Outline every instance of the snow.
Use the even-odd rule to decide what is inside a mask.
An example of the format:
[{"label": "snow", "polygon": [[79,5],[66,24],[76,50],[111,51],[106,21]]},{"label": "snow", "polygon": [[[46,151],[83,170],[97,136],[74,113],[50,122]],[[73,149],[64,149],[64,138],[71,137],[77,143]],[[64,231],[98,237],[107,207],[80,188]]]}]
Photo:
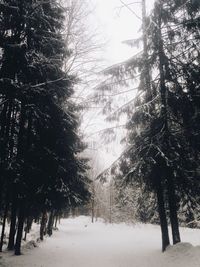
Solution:
[{"label": "snow", "polygon": [[174,246],[169,247],[165,253],[161,253],[161,236],[159,226],[151,225],[144,225],[138,224],[134,225],[118,224],[104,224],[102,220],[92,224],[89,217],[81,216],[77,218],[62,219],[59,231],[55,231],[53,237],[47,238],[34,249],[24,248],[22,256],[14,256],[9,252],[2,253],[3,257],[3,266],[10,267],[200,267],[200,249],[199,245],[200,230],[194,229],[181,228],[181,234],[183,242]]},{"label": "snow", "polygon": [[[27,234],[26,240],[25,242],[23,238],[22,240],[22,244],[21,242],[22,248],[24,248],[30,249],[37,246],[38,244],[37,245],[37,240],[39,236],[39,233],[40,225],[35,223],[32,225],[32,229],[29,234]],[[6,237],[4,241],[5,241],[3,248],[3,250],[5,250],[7,246],[8,242],[9,232],[9,227],[7,224],[5,230],[5,235]],[[1,227],[0,229],[1,231]]]}]

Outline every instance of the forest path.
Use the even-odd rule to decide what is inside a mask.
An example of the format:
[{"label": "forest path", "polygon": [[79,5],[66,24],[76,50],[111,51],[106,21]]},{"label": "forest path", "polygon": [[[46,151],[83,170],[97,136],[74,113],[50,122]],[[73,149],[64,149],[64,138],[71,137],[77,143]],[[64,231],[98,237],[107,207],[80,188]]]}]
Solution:
[{"label": "forest path", "polygon": [[[91,223],[88,217],[81,216],[74,219],[73,218],[62,220],[58,231],[54,233],[53,237],[48,238],[35,249],[26,249],[23,256],[11,256],[8,252],[3,255],[6,267],[170,267],[177,267],[182,266],[193,267],[200,266],[200,248],[191,245],[187,243],[183,243],[171,248],[165,253],[161,253],[160,248],[161,244],[160,235],[160,230],[158,226],[144,225],[129,226],[124,224],[105,224],[101,222]],[[200,230],[182,229],[183,235],[186,242],[192,242],[195,246],[200,238]]]}]

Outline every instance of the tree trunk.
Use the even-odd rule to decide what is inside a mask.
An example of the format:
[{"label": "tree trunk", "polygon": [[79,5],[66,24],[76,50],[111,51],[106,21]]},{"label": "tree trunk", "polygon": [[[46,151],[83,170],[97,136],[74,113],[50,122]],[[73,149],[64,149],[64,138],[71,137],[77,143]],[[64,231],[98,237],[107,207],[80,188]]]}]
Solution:
[{"label": "tree trunk", "polygon": [[7,200],[4,212],[4,214],[2,228],[1,236],[0,245],[0,252],[2,252],[4,238],[5,230],[6,221],[8,212],[9,202],[8,200]]},{"label": "tree trunk", "polygon": [[14,154],[15,138],[13,138],[13,137],[15,133],[17,118],[17,109],[16,105],[13,105],[12,115],[11,122],[10,136],[9,145],[9,157],[11,161],[12,159]]},{"label": "tree trunk", "polygon": [[[25,124],[26,118],[26,107],[24,102],[25,101],[21,102],[21,108],[20,121],[18,137],[17,154],[17,160],[20,160],[25,157],[24,156],[26,147],[26,145],[24,145]],[[26,200],[21,200],[20,204],[19,205],[18,227],[17,232],[15,247],[15,255],[20,255],[21,253],[21,243],[23,232],[24,223],[25,215],[25,205],[24,201]],[[23,184],[22,183],[18,184],[19,187],[18,192],[20,192],[22,190],[23,193]]]},{"label": "tree trunk", "polygon": [[1,126],[0,137],[1,141],[0,146],[1,153],[0,158],[0,192],[0,211],[2,207],[2,195],[4,186],[4,182],[5,182],[2,174],[3,172],[2,173],[5,157],[4,159],[5,153],[5,143],[6,135],[5,137],[6,126],[8,122],[7,121],[7,114],[9,105],[8,104],[8,100],[4,105],[3,109],[0,115],[0,120]]},{"label": "tree trunk", "polygon": [[18,227],[16,239],[15,248],[15,255],[21,255],[21,243],[23,232],[25,212],[25,208],[23,204],[21,203],[19,211],[18,223]]},{"label": "tree trunk", "polygon": [[99,218],[102,213],[100,210],[101,207],[100,206],[97,202],[96,205],[96,211],[95,218],[96,216],[95,220],[97,223],[98,220],[98,216]]},{"label": "tree trunk", "polygon": [[46,233],[47,216],[47,213],[45,212],[43,212],[41,221],[40,230],[40,240],[42,240],[43,242],[44,236]]},{"label": "tree trunk", "polygon": [[26,226],[24,228],[25,233],[24,236],[23,240],[26,241],[27,235],[29,233],[31,226],[32,222],[32,218],[30,215],[29,217],[27,213],[26,215],[27,219],[26,220]]},{"label": "tree trunk", "polygon": [[17,205],[16,196],[14,196],[13,199],[11,209],[11,219],[9,235],[8,250],[13,250],[14,248],[15,239],[16,227],[16,223],[17,209]]},{"label": "tree trunk", "polygon": [[91,195],[91,219],[92,223],[94,223],[95,211],[95,184],[93,180],[91,187],[91,192],[92,190]]},{"label": "tree trunk", "polygon": [[[169,143],[170,134],[168,122],[169,119],[168,114],[168,90],[166,86],[166,77],[165,64],[166,60],[165,59],[165,54],[164,52],[161,25],[161,17],[162,11],[161,13],[163,3],[160,2],[160,16],[157,24],[158,26],[157,36],[158,42],[158,50],[159,64],[160,84],[161,106],[161,116],[163,123],[163,130],[164,134],[163,139],[163,149],[165,146],[164,153],[165,153],[167,158],[170,159],[170,141]],[[173,177],[173,170],[169,168],[167,163],[166,161],[163,165],[163,171],[165,168],[166,172],[167,173],[163,175],[166,175],[168,199],[169,203],[170,215],[171,224],[172,228],[173,243],[175,244],[180,241],[180,237],[178,225],[177,212],[177,207],[176,201],[174,184]]]},{"label": "tree trunk", "polygon": [[91,214],[92,224],[94,221],[94,215],[95,217],[94,210],[95,206],[94,195],[93,195],[91,199]]},{"label": "tree trunk", "polygon": [[[0,166],[4,168],[2,169],[6,169],[8,162],[9,162],[8,157],[9,154],[8,149],[9,137],[10,125],[12,110],[12,103],[10,99],[9,101],[8,110],[6,118],[5,132],[3,140],[4,140],[3,148],[1,151],[1,157],[2,155],[1,163],[3,164]],[[5,177],[4,187],[6,188],[6,193],[5,191],[6,196],[6,200],[4,214],[2,229],[2,231],[0,243],[0,251],[2,251],[3,243],[5,228],[6,221],[9,205],[9,193],[8,189],[10,184],[8,177]]]},{"label": "tree trunk", "polygon": [[24,228],[25,228],[24,230],[25,234],[24,232],[24,236],[23,240],[26,241],[27,235],[27,222],[26,225]]},{"label": "tree trunk", "polygon": [[55,217],[55,228],[57,228],[58,216],[57,214]]},{"label": "tree trunk", "polygon": [[166,212],[164,202],[163,190],[162,186],[161,181],[160,182],[158,178],[158,180],[156,186],[156,190],[158,206],[158,210],[160,219],[161,232],[162,236],[162,252],[164,252],[169,244],[170,244],[169,238],[168,227],[166,215]]},{"label": "tree trunk", "polygon": [[173,244],[175,244],[181,241],[180,237],[178,220],[177,211],[177,207],[176,203],[177,203],[175,194],[175,190],[174,186],[173,177],[170,170],[168,172],[167,182],[168,194],[169,209],[170,213],[170,217],[172,232]]},{"label": "tree trunk", "polygon": [[24,236],[23,240],[26,241],[27,235],[29,232],[28,225],[29,221],[29,217],[27,217],[24,229]]},{"label": "tree trunk", "polygon": [[32,227],[33,219],[32,215],[31,217],[30,215],[27,220],[27,233],[29,233]]},{"label": "tree trunk", "polygon": [[109,223],[112,223],[112,181],[110,182],[109,193]]},{"label": "tree trunk", "polygon": [[49,217],[47,229],[47,233],[50,237],[52,235],[53,231],[52,232],[54,221],[54,213],[55,212],[51,211]]}]

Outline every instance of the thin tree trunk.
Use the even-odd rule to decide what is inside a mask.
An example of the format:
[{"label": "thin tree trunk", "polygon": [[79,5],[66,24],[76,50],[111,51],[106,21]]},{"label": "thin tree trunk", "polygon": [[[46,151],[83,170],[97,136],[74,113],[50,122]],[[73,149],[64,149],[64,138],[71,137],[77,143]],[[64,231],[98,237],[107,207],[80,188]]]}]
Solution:
[{"label": "thin tree trunk", "polygon": [[172,233],[173,244],[175,244],[181,241],[180,237],[179,228],[177,212],[177,209],[175,191],[173,179],[171,172],[169,170],[168,175],[167,183],[168,189],[168,199],[169,205],[170,219],[171,223]]},{"label": "thin tree trunk", "polygon": [[44,236],[46,233],[46,229],[47,219],[47,215],[46,211],[44,212],[43,212],[41,220],[40,231],[40,240],[42,240],[43,242]]},{"label": "thin tree trunk", "polygon": [[158,180],[156,184],[156,190],[158,206],[158,210],[160,219],[161,232],[162,238],[162,252],[164,252],[169,244],[170,244],[169,237],[168,227],[166,213],[164,201],[163,190],[162,186],[161,181],[160,182],[158,178]]},{"label": "thin tree trunk", "polygon": [[91,203],[91,215],[92,223],[94,223],[94,205],[95,207],[94,202],[94,196],[92,196]]},{"label": "thin tree trunk", "polygon": [[1,236],[0,245],[0,252],[2,252],[4,238],[5,230],[6,221],[8,213],[9,203],[8,199],[7,199],[5,208],[4,213],[2,228]]},{"label": "thin tree trunk", "polygon": [[11,219],[9,235],[8,250],[13,250],[14,248],[15,238],[16,228],[17,206],[17,202],[15,193],[14,193],[11,209]]},{"label": "thin tree trunk", "polygon": [[12,159],[14,152],[15,139],[13,138],[15,131],[16,127],[17,115],[17,110],[16,105],[13,105],[12,115],[11,124],[10,134],[9,147],[9,157],[12,161]]},{"label": "thin tree trunk", "polygon": [[6,136],[5,135],[7,124],[8,124],[7,117],[8,107],[9,109],[8,100],[4,105],[3,109],[0,116],[1,127],[0,136],[1,140],[1,144],[0,151],[1,149],[0,162],[0,196],[0,209],[1,211],[2,199],[2,195],[4,186],[4,182],[5,182],[2,174],[3,172],[2,173],[5,157],[4,159],[5,153],[5,140]]},{"label": "thin tree trunk", "polygon": [[110,205],[109,210],[109,223],[112,223],[112,181],[110,182],[109,191],[109,207]]},{"label": "thin tree trunk", "polygon": [[93,180],[92,185],[91,189],[92,187],[91,201],[91,219],[92,223],[94,223],[95,211],[95,185]]},{"label": "thin tree trunk", "polygon": [[[3,148],[1,152],[3,156],[2,163],[2,165],[3,169],[7,167],[9,151],[8,150],[9,137],[10,125],[12,109],[12,103],[13,102],[9,101],[8,112],[7,111],[6,124],[5,130],[4,143]],[[5,194],[6,192],[6,200],[4,214],[2,229],[0,244],[0,251],[2,251],[4,236],[5,232],[5,228],[6,220],[8,212],[9,204],[9,192],[8,190],[10,183],[7,176],[5,179],[4,187],[7,188]]]},{"label": "thin tree trunk", "polygon": [[51,211],[49,217],[47,228],[47,233],[50,237],[52,235],[53,231],[54,217],[54,213],[55,212]]},{"label": "thin tree trunk", "polygon": [[[20,159],[24,157],[24,150],[25,150],[23,137],[24,137],[25,126],[26,114],[25,103],[23,102],[22,101],[21,106],[20,123],[18,137],[17,156],[17,160],[22,160]],[[21,253],[21,243],[23,232],[24,223],[25,215],[25,207],[23,201],[21,200],[19,207],[18,226],[16,239],[15,248],[15,255],[20,255]],[[23,186],[19,184],[19,189],[21,189],[20,186]]]},{"label": "thin tree trunk", "polygon": [[24,223],[25,215],[25,208],[23,203],[21,203],[19,211],[18,223],[18,227],[16,239],[15,248],[15,255],[21,255],[21,243],[23,232]]},{"label": "thin tree trunk", "polygon": [[[29,233],[29,217],[27,216],[27,218],[26,218],[26,223],[24,228],[24,232],[26,232],[24,233],[24,238],[23,239],[24,241],[26,241],[27,235]],[[26,214],[27,215],[27,214]]]},{"label": "thin tree trunk", "polygon": [[96,215],[95,213],[96,218],[95,221],[97,222],[98,221],[98,217],[99,217],[101,216],[99,215],[103,213],[99,211],[100,209],[100,205],[99,207],[98,203],[96,203]]},{"label": "thin tree trunk", "polygon": [[55,217],[55,228],[57,228],[58,216],[57,214]]},{"label": "thin tree trunk", "polygon": [[31,217],[30,215],[27,220],[27,233],[29,233],[32,227],[33,219],[32,215]]},{"label": "thin tree trunk", "polygon": [[24,236],[23,240],[26,241],[27,235],[27,220],[26,222],[26,226],[23,228],[25,228],[24,231]]}]

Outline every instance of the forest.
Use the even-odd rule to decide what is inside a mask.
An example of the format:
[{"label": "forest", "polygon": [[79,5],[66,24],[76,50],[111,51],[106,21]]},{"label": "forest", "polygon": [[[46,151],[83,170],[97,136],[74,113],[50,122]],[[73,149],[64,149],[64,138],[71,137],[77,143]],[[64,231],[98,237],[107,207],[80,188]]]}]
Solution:
[{"label": "forest", "polygon": [[[200,216],[200,70],[200,0],[155,0],[150,13],[146,7],[146,0],[138,1],[141,11],[140,22],[140,37],[123,41],[133,52],[128,59],[102,69],[101,63],[95,57],[102,44],[92,40],[89,30],[83,28],[83,19],[88,16],[86,6],[80,0],[44,0],[0,0],[0,232],[0,251],[14,251],[14,255],[20,255],[22,240],[25,241],[34,223],[40,226],[38,238],[42,241],[46,235],[51,236],[60,218],[81,215],[91,216],[92,224],[100,218],[109,223],[137,223],[159,225],[161,230],[161,249],[164,253],[170,244],[176,245],[181,242],[180,227],[199,228]],[[94,138],[90,140],[84,136],[82,123],[87,115],[92,113],[96,108],[100,109],[101,117],[106,127],[90,135]],[[114,149],[118,141],[122,147],[122,151],[111,164],[105,167],[100,166],[101,158],[95,161],[95,155],[101,152],[94,145],[94,141]],[[134,11],[132,2],[119,1],[121,9],[131,10],[133,16],[138,16]]]}]

